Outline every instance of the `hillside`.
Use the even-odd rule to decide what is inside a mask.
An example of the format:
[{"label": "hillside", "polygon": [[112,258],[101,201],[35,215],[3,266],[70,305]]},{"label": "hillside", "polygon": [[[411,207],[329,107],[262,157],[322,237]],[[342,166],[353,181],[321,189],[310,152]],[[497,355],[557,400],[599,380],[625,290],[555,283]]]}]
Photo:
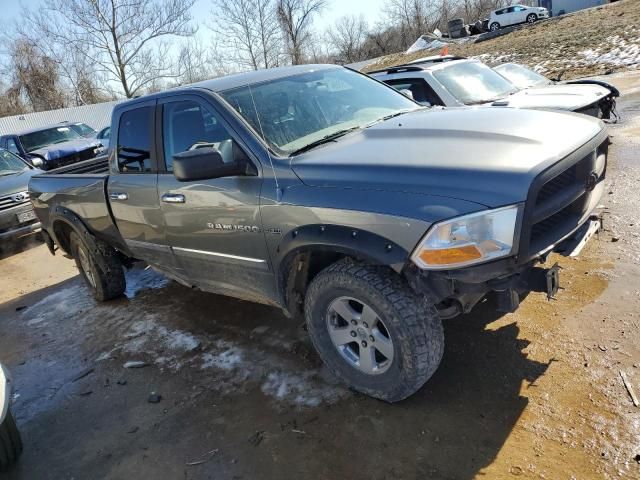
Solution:
[{"label": "hillside", "polygon": [[[607,74],[640,66],[640,0],[624,0],[615,3],[555,18],[522,28],[504,36],[478,43],[450,44],[449,54],[478,58],[491,65],[507,62],[517,62],[531,67],[552,78],[562,75],[562,79]],[[409,54],[395,54],[380,58],[362,70],[369,71],[402,63],[429,55],[437,55],[441,49],[420,51]]]}]

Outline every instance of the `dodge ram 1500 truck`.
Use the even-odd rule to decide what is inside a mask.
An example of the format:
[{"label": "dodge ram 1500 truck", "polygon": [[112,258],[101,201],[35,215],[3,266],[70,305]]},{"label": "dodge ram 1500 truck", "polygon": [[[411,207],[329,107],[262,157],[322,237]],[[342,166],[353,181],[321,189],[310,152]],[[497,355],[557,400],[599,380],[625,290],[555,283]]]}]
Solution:
[{"label": "dodge ram 1500 truck", "polygon": [[124,267],[140,259],[183,285],[281,307],[291,317],[304,315],[311,341],[330,370],[355,389],[387,401],[398,401],[416,392],[436,370],[444,351],[442,320],[468,311],[494,291],[501,311],[515,311],[524,292],[542,291],[553,297],[558,287],[558,268],[540,266],[552,251],[571,250],[600,224],[592,216],[603,189],[609,139],[601,121],[581,115],[513,109],[426,109],[384,84],[344,67],[307,65],[233,75],[128,101],[114,107],[108,174],[70,174],[54,171],[31,179],[30,195],[52,253],[56,245],[75,260],[82,276],[99,301],[122,295],[125,288]]}]

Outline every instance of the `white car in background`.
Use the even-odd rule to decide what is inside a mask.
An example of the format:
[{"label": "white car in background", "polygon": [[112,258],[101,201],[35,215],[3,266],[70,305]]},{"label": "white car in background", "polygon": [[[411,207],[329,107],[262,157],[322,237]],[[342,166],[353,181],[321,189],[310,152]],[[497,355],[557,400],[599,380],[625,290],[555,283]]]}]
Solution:
[{"label": "white car in background", "polygon": [[489,20],[489,27],[490,31],[496,31],[504,27],[525,23],[535,23],[538,19],[549,18],[549,13],[547,9],[543,7],[531,7],[523,5],[514,5],[507,7],[492,11]]},{"label": "white car in background", "polygon": [[452,56],[436,56],[419,59],[405,64],[368,73],[373,77],[403,92],[419,103],[428,106],[461,107],[469,106],[490,107],[511,107],[516,108],[570,111],[600,118],[608,119],[615,104],[614,92],[600,85],[575,85],[567,84],[538,86],[529,88],[521,88],[496,71],[478,60]]}]

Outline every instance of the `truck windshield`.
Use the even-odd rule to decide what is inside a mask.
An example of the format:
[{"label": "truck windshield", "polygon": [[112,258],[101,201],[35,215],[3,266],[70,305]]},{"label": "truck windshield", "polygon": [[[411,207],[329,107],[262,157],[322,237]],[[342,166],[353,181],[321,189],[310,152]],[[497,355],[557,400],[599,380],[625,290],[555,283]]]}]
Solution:
[{"label": "truck windshield", "polygon": [[28,168],[26,164],[16,156],[5,150],[0,149],[0,176],[9,175],[22,171]]},{"label": "truck windshield", "polygon": [[28,152],[30,152],[46,146],[82,138],[80,135],[68,127],[56,127],[42,130],[21,135],[20,140],[24,148]]},{"label": "truck windshield", "polygon": [[495,67],[493,69],[506,78],[512,83],[521,89],[529,88],[535,86],[549,85],[552,81],[532,70],[517,64],[503,64]]},{"label": "truck windshield", "polygon": [[393,114],[423,108],[398,92],[365,76],[347,69],[334,68],[310,72],[253,85],[249,85],[222,92],[223,97],[277,153],[289,155],[325,138],[334,138],[340,133],[359,129]]},{"label": "truck windshield", "polygon": [[498,100],[518,91],[517,87],[489,67],[479,62],[469,61],[458,63],[453,63],[433,72],[434,77],[459,101],[466,105],[486,103]]}]

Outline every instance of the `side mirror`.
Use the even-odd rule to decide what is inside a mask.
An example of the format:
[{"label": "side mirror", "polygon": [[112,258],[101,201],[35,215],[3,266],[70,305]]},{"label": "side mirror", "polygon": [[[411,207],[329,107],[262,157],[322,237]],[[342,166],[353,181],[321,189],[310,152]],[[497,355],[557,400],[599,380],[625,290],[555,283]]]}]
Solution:
[{"label": "side mirror", "polygon": [[30,161],[33,166],[33,167],[41,169],[44,165],[44,163],[42,159],[37,157],[34,157],[30,159]]},{"label": "side mirror", "polygon": [[407,89],[402,89],[398,91],[410,99],[414,100],[413,94],[411,90]]},{"label": "side mirror", "polygon": [[210,147],[203,147],[179,153],[173,156],[173,173],[177,180],[183,182],[211,179],[234,176],[254,176],[256,173],[253,167],[249,162],[243,161],[237,161],[230,163],[224,163],[221,154],[216,148]]}]

